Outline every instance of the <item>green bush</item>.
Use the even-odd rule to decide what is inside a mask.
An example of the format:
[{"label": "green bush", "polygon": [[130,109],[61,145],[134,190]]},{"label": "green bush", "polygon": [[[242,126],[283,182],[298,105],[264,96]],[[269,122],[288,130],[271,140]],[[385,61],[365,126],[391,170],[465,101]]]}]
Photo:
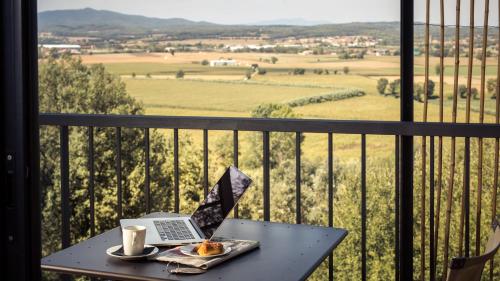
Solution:
[{"label": "green bush", "polygon": [[267,70],[262,68],[259,68],[258,70],[258,74],[261,75],[265,75],[267,72]]},{"label": "green bush", "polygon": [[377,90],[381,95],[385,94],[385,91],[389,82],[388,81],[386,78],[380,78],[377,83]]},{"label": "green bush", "polygon": [[252,76],[253,71],[251,70],[247,70],[245,74],[246,79],[249,80],[253,77]]},{"label": "green bush", "polygon": [[323,69],[314,69],[313,72],[315,74],[322,75],[323,73]]},{"label": "green bush", "polygon": [[179,79],[180,79],[184,78],[185,74],[186,73],[182,70],[179,70],[176,74],[176,78]]},{"label": "green bush", "polygon": [[293,75],[304,75],[306,71],[304,68],[296,68],[295,70],[294,68]]},{"label": "green bush", "polygon": [[314,104],[326,102],[342,100],[351,98],[364,96],[366,94],[362,90],[356,89],[345,89],[336,92],[322,95],[302,98],[288,102],[287,104],[291,107],[297,107],[306,105],[310,104]]}]

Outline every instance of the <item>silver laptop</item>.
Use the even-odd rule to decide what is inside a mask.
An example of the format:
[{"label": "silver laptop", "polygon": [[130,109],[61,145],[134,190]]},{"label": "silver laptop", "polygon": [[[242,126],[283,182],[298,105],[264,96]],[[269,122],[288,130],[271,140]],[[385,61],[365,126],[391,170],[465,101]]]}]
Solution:
[{"label": "silver laptop", "polygon": [[133,225],[141,225],[147,227],[145,244],[162,246],[163,245],[178,245],[182,244],[200,242],[206,239],[210,239],[239,200],[251,184],[252,180],[238,169],[232,166],[230,166],[216,184],[209,192],[206,199],[202,202],[196,211],[189,217],[161,218],[125,219],[120,220],[121,228]]}]

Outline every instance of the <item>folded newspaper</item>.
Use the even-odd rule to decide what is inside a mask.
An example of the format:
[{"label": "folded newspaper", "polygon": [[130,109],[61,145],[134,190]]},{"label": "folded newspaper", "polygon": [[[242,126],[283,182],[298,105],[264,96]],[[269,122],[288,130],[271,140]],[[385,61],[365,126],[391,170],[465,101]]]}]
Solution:
[{"label": "folded newspaper", "polygon": [[151,258],[153,260],[165,262],[170,263],[175,263],[182,265],[193,267],[205,270],[215,266],[242,254],[259,247],[259,241],[243,240],[237,240],[217,238],[213,238],[212,241],[221,242],[225,247],[231,247],[231,252],[226,255],[212,258],[200,258],[189,256],[182,254],[179,247],[178,247],[164,251]]}]

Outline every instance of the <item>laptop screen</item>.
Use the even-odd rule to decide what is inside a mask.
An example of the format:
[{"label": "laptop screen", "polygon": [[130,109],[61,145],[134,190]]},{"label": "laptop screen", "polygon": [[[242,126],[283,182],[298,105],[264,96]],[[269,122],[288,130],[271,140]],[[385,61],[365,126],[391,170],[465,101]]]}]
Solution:
[{"label": "laptop screen", "polygon": [[224,174],[213,188],[209,192],[206,199],[202,202],[196,211],[192,214],[191,219],[194,221],[204,234],[206,238],[210,238],[221,224],[226,217],[236,204],[250,185],[252,180],[236,168],[232,166],[226,170]]}]

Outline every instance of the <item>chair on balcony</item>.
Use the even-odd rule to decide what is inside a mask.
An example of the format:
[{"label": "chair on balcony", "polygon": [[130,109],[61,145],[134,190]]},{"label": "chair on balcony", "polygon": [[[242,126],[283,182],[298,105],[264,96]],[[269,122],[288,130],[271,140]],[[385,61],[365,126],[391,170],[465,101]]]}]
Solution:
[{"label": "chair on balcony", "polygon": [[498,221],[493,222],[493,230],[486,245],[485,252],[482,256],[467,257],[463,257],[453,258],[451,262],[449,267],[450,269],[447,277],[447,281],[479,281],[481,277],[486,262],[493,258],[495,254],[500,246],[500,225]]}]

